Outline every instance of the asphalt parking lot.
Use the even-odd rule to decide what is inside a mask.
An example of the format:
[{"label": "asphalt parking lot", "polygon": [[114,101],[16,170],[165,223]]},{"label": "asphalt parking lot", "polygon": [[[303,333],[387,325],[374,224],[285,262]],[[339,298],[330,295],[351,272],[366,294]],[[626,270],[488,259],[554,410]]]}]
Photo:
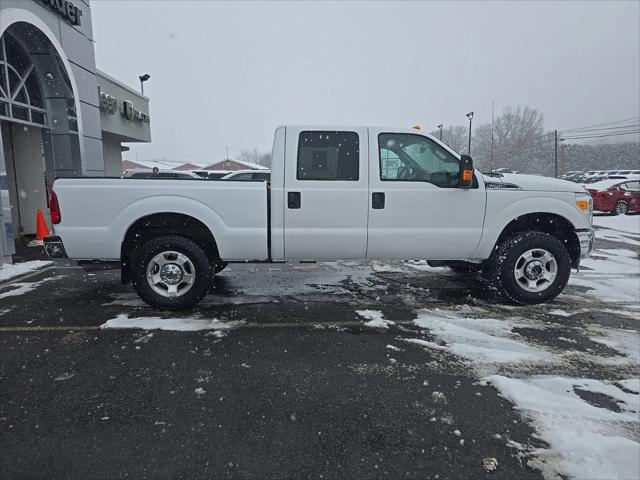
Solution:
[{"label": "asphalt parking lot", "polygon": [[[476,275],[458,275],[417,262],[327,262],[315,264],[231,265],[215,279],[214,291],[191,313],[158,312],[142,303],[130,287],[120,285],[117,270],[84,271],[70,263],[52,266],[0,285],[0,477],[4,479],[229,478],[541,478],[558,468],[554,459],[562,449],[545,436],[544,426],[519,405],[517,395],[501,387],[500,379],[535,379],[542,375],[611,383],[640,376],[640,366],[633,347],[639,332],[637,302],[631,297],[603,298],[597,288],[618,283],[616,271],[598,276],[587,267],[554,303],[526,308],[507,305]],[[640,282],[631,262],[638,262],[639,246],[601,237],[595,263],[623,260],[625,281]],[[584,402],[600,410],[617,411],[611,397],[586,388],[574,390]],[[637,425],[629,419],[621,436],[640,439]],[[506,357],[491,356],[502,347]]]}]

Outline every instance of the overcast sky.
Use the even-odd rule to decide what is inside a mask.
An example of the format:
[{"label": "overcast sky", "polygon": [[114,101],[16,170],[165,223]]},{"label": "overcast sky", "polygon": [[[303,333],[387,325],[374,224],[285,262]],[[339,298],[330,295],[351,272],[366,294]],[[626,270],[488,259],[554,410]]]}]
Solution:
[{"label": "overcast sky", "polygon": [[573,128],[640,116],[640,2],[590,1],[562,2],[338,2],[262,2],[91,0],[97,68],[138,89],[138,74],[151,74],[144,91],[151,99],[152,144],[132,144],[128,159],[161,159],[206,162],[224,158],[224,146],[271,150],[273,129],[286,123],[407,126],[419,121],[427,131],[438,125],[465,124],[465,113],[474,110],[477,124],[490,121],[492,99],[498,113],[504,105],[531,105],[545,113],[547,130]]}]

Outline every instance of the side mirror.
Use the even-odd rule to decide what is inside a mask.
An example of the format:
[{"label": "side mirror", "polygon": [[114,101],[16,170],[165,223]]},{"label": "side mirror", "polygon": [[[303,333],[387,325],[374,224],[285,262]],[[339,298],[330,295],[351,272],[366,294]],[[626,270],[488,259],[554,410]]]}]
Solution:
[{"label": "side mirror", "polygon": [[470,188],[473,183],[473,177],[474,173],[473,168],[473,162],[472,158],[468,155],[461,155],[460,162],[460,166],[458,180],[458,186],[461,188]]}]

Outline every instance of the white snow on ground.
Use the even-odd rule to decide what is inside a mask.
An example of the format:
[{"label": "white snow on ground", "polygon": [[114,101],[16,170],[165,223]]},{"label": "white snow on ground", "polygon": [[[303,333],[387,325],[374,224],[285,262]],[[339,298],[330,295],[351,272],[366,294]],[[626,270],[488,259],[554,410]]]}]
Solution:
[{"label": "white snow on ground", "polygon": [[157,329],[161,330],[184,331],[215,330],[229,330],[237,327],[245,322],[239,321],[232,321],[224,322],[217,319],[185,318],[135,317],[137,318],[129,318],[126,314],[121,314],[101,325],[100,328],[106,329],[109,328],[134,328],[148,330],[153,330]]},{"label": "white snow on ground", "polygon": [[593,220],[594,226],[606,228],[628,233],[632,233],[640,236],[640,215],[630,215],[604,216],[596,215]]},{"label": "white snow on ground", "polygon": [[53,261],[47,261],[36,260],[13,264],[5,264],[0,267],[0,282],[6,281],[19,276],[26,274],[54,263]]},{"label": "white snow on ground", "polygon": [[636,246],[640,246],[640,215],[622,215],[618,216],[594,216],[594,226],[597,227],[596,232],[596,248],[599,239],[608,240],[625,243],[629,245]]},{"label": "white snow on ground", "polygon": [[388,264],[377,261],[372,261],[371,265],[374,272],[402,272],[406,271],[399,265]]},{"label": "white snow on ground", "polygon": [[440,272],[448,271],[449,269],[445,267],[433,267],[429,266],[426,260],[409,260],[403,263],[412,269],[421,271]]},{"label": "white snow on ground", "polygon": [[[525,344],[519,336],[511,332],[515,322],[508,320],[466,318],[453,315],[438,309],[433,310],[423,309],[418,312],[418,318],[413,322],[418,326],[427,330],[440,341],[446,342],[446,348],[432,342],[426,342],[425,346],[431,347],[444,348],[461,357],[479,366],[486,363],[543,362],[548,355],[547,351]],[[417,344],[416,339],[407,340]],[[426,341],[417,339],[420,343]]]},{"label": "white snow on ground", "polygon": [[7,287],[11,289],[0,293],[0,299],[16,296],[22,295],[29,292],[33,291],[41,285],[45,283],[50,281],[59,279],[63,277],[62,275],[58,276],[46,278],[37,282],[19,282],[13,283]]},{"label": "white snow on ground", "polygon": [[622,385],[621,386],[625,389],[640,395],[640,379],[626,379],[624,380],[620,380],[615,383]]},{"label": "white snow on ground", "polygon": [[594,252],[592,257],[585,259],[581,262],[581,270],[577,273],[572,273],[569,284],[589,288],[588,294],[608,302],[626,303],[628,307],[636,309],[640,307],[640,264],[637,253],[630,250],[622,249],[615,250],[603,249]]},{"label": "white snow on ground", "polygon": [[595,237],[596,245],[599,240],[606,240],[618,242],[625,243],[632,246],[640,246],[640,236],[630,234],[626,233],[619,233],[613,230],[607,229],[602,229],[600,230],[596,230],[596,235]]},{"label": "white snow on ground", "polygon": [[[640,406],[640,395],[629,394],[612,385],[595,380],[554,377],[527,379],[516,379],[493,375],[483,379],[492,384],[510,401],[532,421],[541,438],[550,445],[552,452],[538,452],[538,457],[529,464],[540,469],[546,478],[553,478],[559,473],[579,479],[640,479],[640,446],[637,441]],[[622,411],[618,412],[593,406],[583,400],[575,393],[575,389],[604,394],[614,399]]]},{"label": "white snow on ground", "polygon": [[[580,352],[529,345],[525,339],[511,330],[518,326],[541,328],[532,321],[516,318],[502,320],[483,318],[465,318],[455,311],[421,309],[414,324],[428,331],[435,341],[412,338],[403,340],[436,351],[445,351],[459,357],[482,378],[482,383],[489,382],[530,420],[539,437],[550,445],[549,450],[520,446],[530,456],[529,465],[540,470],[547,479],[558,479],[560,474],[577,479],[640,478],[640,395],[623,391],[619,386],[631,392],[640,391],[640,382],[637,378],[606,382],[597,380],[554,377],[512,378],[495,374],[504,366],[519,372],[526,372],[530,366],[571,364],[572,359],[586,355],[590,361],[620,365],[637,366],[640,362],[640,337],[636,331],[606,329],[595,326],[591,329],[597,334],[592,339],[619,351],[620,357],[598,357]],[[622,411],[617,412],[589,404],[575,393],[574,389],[605,395]]]},{"label": "white snow on ground", "polygon": [[634,360],[636,364],[640,364],[640,332],[633,330],[611,329],[598,328],[592,327],[592,330],[596,330],[600,335],[590,337],[591,340],[601,343],[618,351],[630,358]]},{"label": "white snow on ground", "polygon": [[384,320],[382,312],[374,310],[359,310],[355,312],[369,321],[364,323],[365,326],[375,328],[379,328],[388,329],[390,324],[391,325],[395,324],[395,322],[388,320]]}]

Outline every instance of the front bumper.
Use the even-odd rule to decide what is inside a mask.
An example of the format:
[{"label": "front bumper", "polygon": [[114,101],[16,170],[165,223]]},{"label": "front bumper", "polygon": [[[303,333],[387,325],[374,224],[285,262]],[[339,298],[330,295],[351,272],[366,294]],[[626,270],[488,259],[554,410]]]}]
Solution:
[{"label": "front bumper", "polygon": [[68,258],[66,251],[63,244],[62,240],[59,236],[55,235],[50,235],[45,237],[43,241],[45,251],[48,256],[52,258]]},{"label": "front bumper", "polygon": [[594,229],[586,229],[584,230],[577,230],[576,233],[578,237],[580,249],[580,260],[588,257],[592,254],[595,231]]}]

